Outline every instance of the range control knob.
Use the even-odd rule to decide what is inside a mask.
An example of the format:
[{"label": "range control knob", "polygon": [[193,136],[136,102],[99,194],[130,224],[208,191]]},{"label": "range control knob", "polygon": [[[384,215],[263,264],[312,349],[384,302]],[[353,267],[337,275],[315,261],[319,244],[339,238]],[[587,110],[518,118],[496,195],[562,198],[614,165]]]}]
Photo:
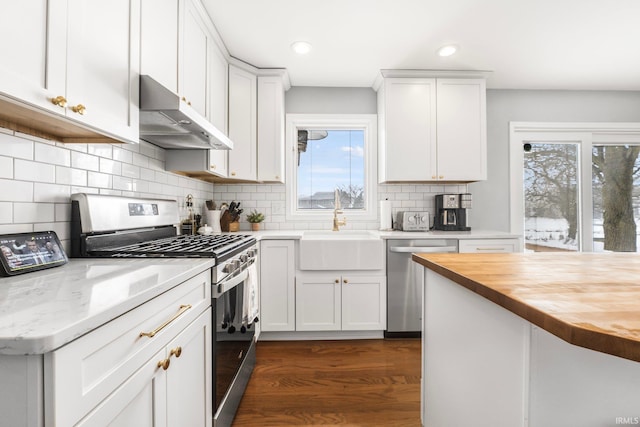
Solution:
[{"label": "range control knob", "polygon": [[223,273],[230,273],[234,271],[235,269],[235,268],[232,263],[227,263],[223,268]]},{"label": "range control knob", "polygon": [[247,261],[249,257],[248,254],[244,254],[240,255],[240,261],[244,263],[245,262]]}]

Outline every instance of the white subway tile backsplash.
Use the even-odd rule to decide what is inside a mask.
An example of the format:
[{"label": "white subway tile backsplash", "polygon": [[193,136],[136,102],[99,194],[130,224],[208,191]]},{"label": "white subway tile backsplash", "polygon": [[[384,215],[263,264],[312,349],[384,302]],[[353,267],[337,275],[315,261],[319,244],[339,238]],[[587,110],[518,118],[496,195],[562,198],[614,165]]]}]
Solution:
[{"label": "white subway tile backsplash", "polygon": [[87,144],[88,153],[99,157],[105,159],[111,159],[113,156],[113,149],[111,145],[107,144]]},{"label": "white subway tile backsplash", "polygon": [[55,205],[51,203],[14,203],[14,217],[13,219],[14,223],[28,223],[51,222],[55,220]]},{"label": "white subway tile backsplash", "polygon": [[24,233],[33,231],[33,224],[4,224],[0,226],[0,234],[7,234]]},{"label": "white subway tile backsplash", "polygon": [[33,160],[34,156],[34,142],[30,140],[25,139],[2,133],[0,136],[0,145],[2,148],[2,154],[5,156],[29,160]]},{"label": "white subway tile backsplash", "polygon": [[68,221],[71,216],[71,203],[55,203],[54,218],[54,222],[61,222]]},{"label": "white subway tile backsplash", "polygon": [[72,151],[71,154],[71,166],[74,168],[90,170],[95,171],[99,171],[99,159],[97,156],[86,154],[85,153]]},{"label": "white subway tile backsplash", "polygon": [[0,178],[5,178],[12,179],[13,177],[13,167],[14,159],[11,157],[0,156]]},{"label": "white subway tile backsplash", "polygon": [[49,184],[43,183],[34,183],[33,194],[33,202],[42,202],[61,203],[68,202],[71,193],[70,190],[71,187],[66,185]]},{"label": "white subway tile backsplash", "polygon": [[47,163],[69,167],[71,164],[71,156],[69,150],[56,146],[40,143],[35,143],[34,148],[34,160],[38,162]]},{"label": "white subway tile backsplash", "polygon": [[153,159],[149,159],[148,166],[149,168],[157,170],[164,170],[165,168],[165,161],[163,160]]},{"label": "white subway tile backsplash", "polygon": [[0,224],[5,224],[12,223],[13,221],[13,203],[9,202],[0,202]]},{"label": "white subway tile backsplash", "polygon": [[112,148],[113,160],[115,160],[126,163],[132,163],[132,152],[126,150],[122,148],[121,149],[122,145],[117,147],[113,146]]},{"label": "white subway tile backsplash", "polygon": [[131,178],[118,176],[113,176],[112,179],[113,189],[117,190],[128,191],[134,191],[133,187],[133,183]]},{"label": "white subway tile backsplash", "polygon": [[139,167],[148,167],[149,165],[149,157],[146,156],[141,154],[135,153],[133,153],[132,160],[133,164]]},{"label": "white subway tile backsplash", "polygon": [[122,176],[132,178],[139,178],[140,176],[140,168],[141,167],[130,164],[123,163],[122,166]]},{"label": "white subway tile backsplash", "polygon": [[105,158],[100,158],[99,165],[99,171],[103,173],[114,175],[122,175],[122,163]]},{"label": "white subway tile backsplash", "polygon": [[87,171],[84,170],[68,168],[69,167],[56,166],[56,184],[62,184],[78,186],[87,186]]},{"label": "white subway tile backsplash", "polygon": [[112,181],[113,175],[105,173],[93,172],[88,172],[88,179],[87,184],[89,187],[93,187],[109,189],[112,188]]},{"label": "white subway tile backsplash", "polygon": [[34,183],[32,182],[20,181],[4,179],[0,179],[0,201],[33,201],[34,193]]},{"label": "white subway tile backsplash", "polygon": [[55,166],[53,165],[34,162],[26,160],[16,159],[14,162],[14,178],[18,180],[41,182],[54,183],[55,181]]},{"label": "white subway tile backsplash", "polygon": [[156,173],[153,170],[145,168],[140,168],[140,179],[148,181],[154,181]]}]

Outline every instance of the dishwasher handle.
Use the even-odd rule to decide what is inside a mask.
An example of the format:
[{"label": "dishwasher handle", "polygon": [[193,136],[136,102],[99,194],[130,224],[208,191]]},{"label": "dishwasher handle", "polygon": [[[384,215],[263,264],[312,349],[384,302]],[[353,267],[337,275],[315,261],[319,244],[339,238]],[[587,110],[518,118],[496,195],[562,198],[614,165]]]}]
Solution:
[{"label": "dishwasher handle", "polygon": [[458,251],[457,246],[405,246],[393,246],[389,248],[390,252],[399,253],[457,253]]}]

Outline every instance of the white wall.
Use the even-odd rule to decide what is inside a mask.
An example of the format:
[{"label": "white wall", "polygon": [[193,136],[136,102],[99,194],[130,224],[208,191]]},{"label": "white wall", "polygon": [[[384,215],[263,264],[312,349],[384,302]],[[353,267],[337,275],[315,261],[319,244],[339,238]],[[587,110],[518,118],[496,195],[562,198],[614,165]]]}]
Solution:
[{"label": "white wall", "polygon": [[213,188],[211,184],[164,171],[164,150],[142,141],[139,145],[113,144],[62,144],[17,133],[0,127],[0,234],[51,230],[55,231],[65,247],[69,252],[70,208],[70,194],[81,192],[144,197],[154,197],[178,200],[183,207],[186,194],[192,194],[195,198],[195,206],[201,208],[205,200],[211,198]]},{"label": "white wall", "polygon": [[509,216],[509,122],[640,122],[640,91],[559,91],[527,90],[487,90],[487,97],[488,181],[470,184],[469,189],[473,196],[473,225],[478,228],[505,231],[510,231]]}]

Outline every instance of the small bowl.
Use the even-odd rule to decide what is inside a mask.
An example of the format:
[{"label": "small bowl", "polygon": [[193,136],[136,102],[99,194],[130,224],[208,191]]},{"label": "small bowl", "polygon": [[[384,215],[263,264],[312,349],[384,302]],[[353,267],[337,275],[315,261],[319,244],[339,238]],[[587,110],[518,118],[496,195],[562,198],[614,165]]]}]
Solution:
[{"label": "small bowl", "polygon": [[213,228],[205,224],[204,226],[200,227],[197,231],[198,234],[203,235],[209,235],[213,234]]}]

